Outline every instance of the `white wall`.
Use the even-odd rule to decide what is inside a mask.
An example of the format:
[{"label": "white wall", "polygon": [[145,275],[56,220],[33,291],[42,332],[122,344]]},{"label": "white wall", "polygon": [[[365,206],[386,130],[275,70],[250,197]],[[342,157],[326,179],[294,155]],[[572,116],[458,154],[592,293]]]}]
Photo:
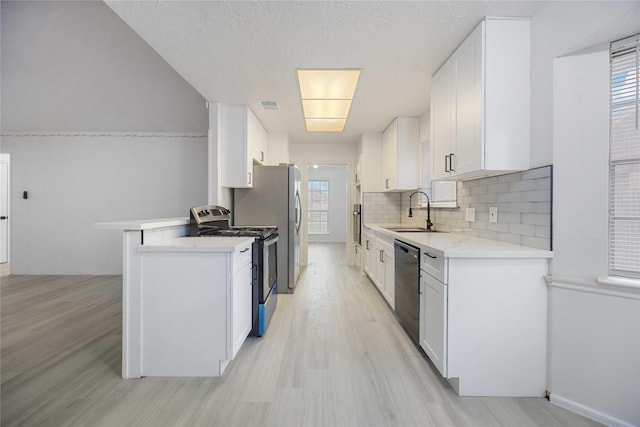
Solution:
[{"label": "white wall", "polygon": [[[122,236],[115,232],[94,230],[90,225],[94,222],[186,216],[190,207],[207,202],[207,112],[204,99],[129,27],[102,2],[1,2],[1,109],[2,137],[0,151],[12,154],[11,271],[16,274],[121,274]],[[25,190],[29,192],[28,200],[20,198]]]},{"label": "white wall", "polygon": [[595,2],[573,1],[568,2],[552,1],[544,4],[532,19],[531,24],[531,57],[532,68],[531,79],[531,135],[530,168],[554,164],[553,155],[553,63],[554,58],[602,43],[607,43],[634,33],[640,21],[640,1],[603,1]]},{"label": "white wall", "polygon": [[[139,136],[95,136],[91,137],[67,135],[58,137],[4,137],[2,150],[11,154],[12,165],[11,226],[11,274],[122,274],[122,234],[117,232],[93,229],[92,223],[135,219],[147,219],[186,216],[190,207],[206,203],[207,192],[206,179],[207,137]],[[28,199],[22,199],[22,191],[28,191]]]},{"label": "white wall", "polygon": [[329,230],[328,234],[308,234],[308,242],[347,242],[347,219],[344,213],[348,211],[347,200],[347,169],[346,165],[318,165],[317,169],[309,166],[307,180],[325,180],[329,181]]},{"label": "white wall", "polygon": [[601,50],[555,59],[554,64],[553,87],[553,141],[554,179],[553,242],[555,257],[553,261],[550,300],[550,350],[549,387],[552,402],[610,425],[640,425],[640,289],[618,288],[597,283],[596,279],[608,275],[607,251],[608,237],[608,143],[609,65],[608,46]]},{"label": "white wall", "polygon": [[281,163],[290,163],[290,146],[287,133],[277,132],[269,133],[268,142],[268,154],[267,156],[268,164],[273,165],[277,165]]},{"label": "white wall", "polygon": [[207,128],[207,115],[204,99],[104,3],[95,1],[7,2],[1,3],[1,37],[2,131],[104,131],[205,132]]},{"label": "white wall", "polygon": [[[298,165],[301,171],[302,188],[303,221],[301,229],[301,264],[306,266],[308,257],[307,250],[308,238],[307,240],[306,216],[307,196],[306,191],[307,179],[307,166],[311,164],[342,164],[347,165],[347,174],[349,181],[354,175],[354,168],[356,157],[356,144],[348,142],[316,143],[292,142],[290,145],[290,156],[291,160],[294,164]],[[348,201],[346,206],[351,206],[355,197],[353,186],[349,186]],[[351,245],[352,225],[347,221],[348,227],[347,231],[348,241],[345,245]],[[352,251],[348,250],[346,252],[349,259],[349,263],[354,263]],[[351,213],[345,211],[345,217],[350,217]]]}]

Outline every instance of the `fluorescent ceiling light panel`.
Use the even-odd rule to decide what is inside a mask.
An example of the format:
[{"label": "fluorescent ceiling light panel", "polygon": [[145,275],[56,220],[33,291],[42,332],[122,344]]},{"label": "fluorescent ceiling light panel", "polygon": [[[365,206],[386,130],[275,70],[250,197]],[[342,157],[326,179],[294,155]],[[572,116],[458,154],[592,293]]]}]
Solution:
[{"label": "fluorescent ceiling light panel", "polygon": [[344,69],[346,70],[298,70],[298,74],[302,99],[353,99],[357,83],[359,76],[360,70]]},{"label": "fluorescent ceiling light panel", "polygon": [[335,69],[325,70],[298,70],[299,84],[307,131],[330,131],[334,132],[343,131],[359,77],[360,70],[354,69]]},{"label": "fluorescent ceiling light panel", "polygon": [[307,131],[312,132],[339,132],[343,131],[346,124],[346,119],[323,119],[313,118],[311,119],[305,119]]},{"label": "fluorescent ceiling light panel", "polygon": [[352,100],[328,100],[330,99],[322,100],[315,99],[311,100],[302,100],[305,118],[347,118]]}]

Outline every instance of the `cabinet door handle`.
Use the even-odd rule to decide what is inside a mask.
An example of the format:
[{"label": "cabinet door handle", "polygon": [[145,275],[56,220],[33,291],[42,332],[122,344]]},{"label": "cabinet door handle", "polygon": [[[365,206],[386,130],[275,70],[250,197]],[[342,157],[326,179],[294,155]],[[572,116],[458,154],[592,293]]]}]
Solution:
[{"label": "cabinet door handle", "polygon": [[261,155],[261,162],[264,162],[264,152],[262,151],[260,151]]},{"label": "cabinet door handle", "polygon": [[430,258],[432,259],[436,259],[437,257],[437,256],[429,254],[428,252],[425,252],[425,255]]},{"label": "cabinet door handle", "polygon": [[248,251],[250,248],[248,247],[240,251],[240,253],[244,253]]},{"label": "cabinet door handle", "polygon": [[389,179],[385,179],[385,188],[388,189],[389,189]]},{"label": "cabinet door handle", "polygon": [[251,183],[252,179],[252,174],[250,171],[248,174],[248,184],[251,184],[252,182]]},{"label": "cabinet door handle", "polygon": [[384,252],[385,251],[381,250],[379,252],[380,261],[383,263],[384,263]]},{"label": "cabinet door handle", "polygon": [[449,160],[449,155],[446,155],[445,158],[445,172],[449,172],[448,166]]},{"label": "cabinet door handle", "polygon": [[451,153],[449,159],[449,168],[451,172],[454,172],[455,170],[453,166],[454,162],[454,158],[455,154],[453,153]]}]

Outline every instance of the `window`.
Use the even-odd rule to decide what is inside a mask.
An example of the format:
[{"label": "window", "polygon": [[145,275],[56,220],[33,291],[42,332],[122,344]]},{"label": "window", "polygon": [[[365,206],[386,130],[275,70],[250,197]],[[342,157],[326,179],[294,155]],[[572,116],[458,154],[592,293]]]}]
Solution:
[{"label": "window", "polygon": [[640,34],[611,44],[610,125],[609,188],[609,265],[610,275],[636,278],[640,278],[640,104]]},{"label": "window", "polygon": [[308,180],[308,234],[328,234],[329,230],[328,226],[329,218],[329,182],[326,180]]},{"label": "window", "polygon": [[[422,190],[428,195],[431,207],[457,207],[457,181],[430,181],[430,152],[429,141],[422,142],[422,180],[423,186]],[[427,201],[420,195],[421,199],[420,204],[426,206]]]}]

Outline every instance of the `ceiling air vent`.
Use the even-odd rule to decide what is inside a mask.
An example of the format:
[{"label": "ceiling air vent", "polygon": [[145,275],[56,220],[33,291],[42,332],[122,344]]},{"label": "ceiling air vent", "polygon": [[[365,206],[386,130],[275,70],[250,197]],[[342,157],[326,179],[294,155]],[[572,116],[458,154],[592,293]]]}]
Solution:
[{"label": "ceiling air vent", "polygon": [[265,101],[259,101],[260,104],[262,109],[266,111],[276,111],[280,109],[278,101],[275,101],[267,100]]}]

